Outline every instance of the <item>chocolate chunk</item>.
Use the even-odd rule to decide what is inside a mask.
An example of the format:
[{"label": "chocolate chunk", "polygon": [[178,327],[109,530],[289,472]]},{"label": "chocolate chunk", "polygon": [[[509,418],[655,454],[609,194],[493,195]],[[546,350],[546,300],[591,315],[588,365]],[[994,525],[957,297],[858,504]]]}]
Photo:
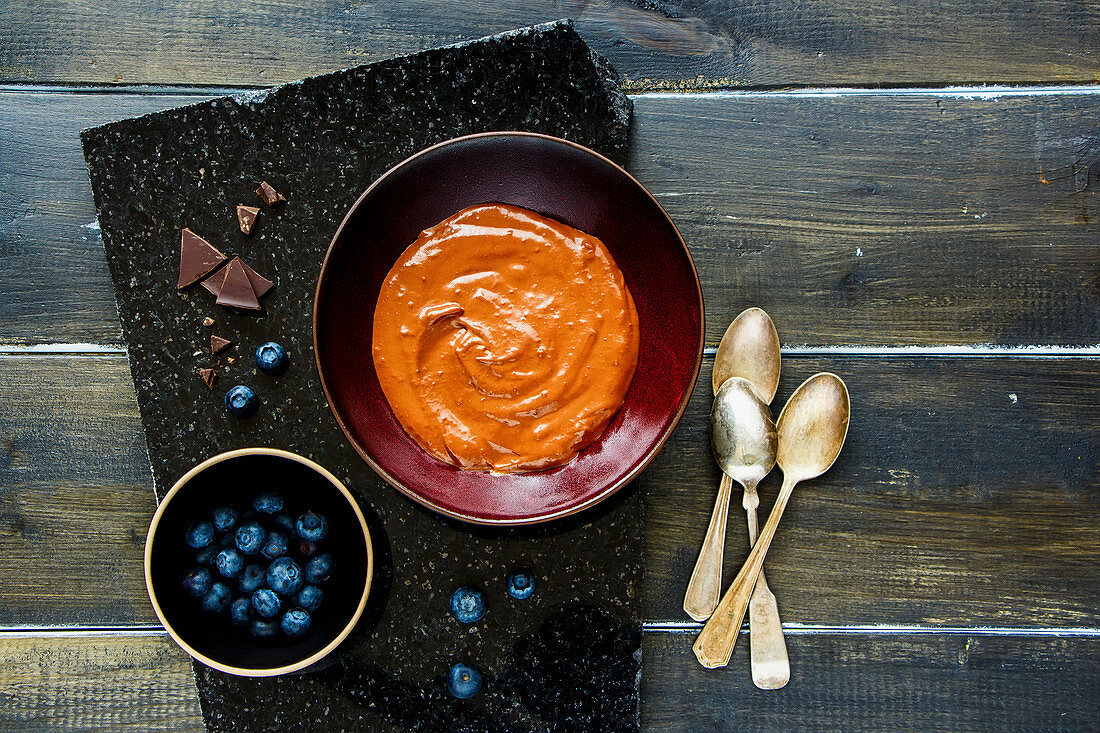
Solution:
[{"label": "chocolate chunk", "polygon": [[177,288],[182,289],[187,287],[202,279],[214,270],[227,259],[225,255],[189,229],[183,228],[181,236],[181,249],[179,273]]},{"label": "chocolate chunk", "polygon": [[224,350],[232,343],[231,341],[212,334],[210,340],[212,353],[216,354]]},{"label": "chocolate chunk", "polygon": [[218,375],[213,368],[200,368],[198,371],[201,378],[208,388],[213,389],[218,379]]},{"label": "chocolate chunk", "polygon": [[212,275],[201,282],[200,285],[205,289],[216,297],[220,294],[228,267],[216,272]]},{"label": "chocolate chunk", "polygon": [[280,194],[269,184],[264,180],[256,190],[256,192],[266,205],[273,206],[286,201],[285,197]]},{"label": "chocolate chunk", "polygon": [[244,268],[257,299],[261,299],[274,287],[274,283],[260,275],[242,260],[241,263]]},{"label": "chocolate chunk", "polygon": [[215,302],[219,305],[234,307],[249,310],[260,310],[261,308],[242,261],[239,257],[233,259],[226,268],[226,274]]},{"label": "chocolate chunk", "polygon": [[209,317],[205,317],[202,323],[203,326],[208,328],[213,326],[215,322],[213,318]]},{"label": "chocolate chunk", "polygon": [[246,235],[250,235],[257,218],[260,211],[258,207],[250,207],[242,205],[238,205],[236,209],[237,213],[240,230]]}]

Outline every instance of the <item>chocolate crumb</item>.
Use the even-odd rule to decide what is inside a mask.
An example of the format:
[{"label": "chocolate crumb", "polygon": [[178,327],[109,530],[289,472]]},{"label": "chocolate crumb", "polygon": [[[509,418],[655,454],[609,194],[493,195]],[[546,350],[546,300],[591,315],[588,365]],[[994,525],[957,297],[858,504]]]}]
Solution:
[{"label": "chocolate crumb", "polygon": [[219,353],[227,348],[232,343],[231,341],[212,334],[211,337],[211,352],[215,354]]},{"label": "chocolate crumb", "polygon": [[242,205],[238,205],[236,209],[238,218],[239,227],[242,233],[246,235],[250,235],[257,219],[260,211],[258,207],[251,207]]},{"label": "chocolate crumb", "polygon": [[215,322],[212,317],[205,317],[202,323],[203,326],[208,328],[213,326]]},{"label": "chocolate crumb", "polygon": [[200,368],[198,371],[202,380],[209,389],[213,389],[218,379],[218,375],[213,368]]},{"label": "chocolate crumb", "polygon": [[229,364],[233,364],[237,361],[235,357],[227,357],[227,361]]},{"label": "chocolate crumb", "polygon": [[256,192],[267,206],[273,206],[285,202],[286,198],[279,193],[269,184],[263,180],[256,190]]}]

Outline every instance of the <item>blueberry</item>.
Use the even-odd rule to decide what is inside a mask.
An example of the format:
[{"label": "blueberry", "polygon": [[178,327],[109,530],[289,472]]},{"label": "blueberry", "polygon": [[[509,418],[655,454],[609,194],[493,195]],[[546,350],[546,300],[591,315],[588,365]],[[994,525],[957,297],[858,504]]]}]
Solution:
[{"label": "blueberry", "polygon": [[330,576],[333,564],[332,557],[327,553],[322,553],[311,558],[306,564],[304,573],[306,582],[316,584],[323,582]]},{"label": "blueberry", "polygon": [[294,536],[296,532],[294,520],[289,516],[285,514],[279,514],[272,519],[274,525],[282,530],[290,537]]},{"label": "blueberry", "polygon": [[238,584],[240,591],[249,595],[263,586],[265,582],[267,568],[263,565],[254,563],[244,567],[239,577]]},{"label": "blueberry", "polygon": [[283,498],[278,494],[271,492],[264,492],[255,498],[252,504],[253,508],[258,512],[269,515],[273,515],[279,512],[283,507]]},{"label": "blueberry", "polygon": [[449,671],[447,677],[447,688],[454,697],[461,699],[467,699],[474,696],[480,691],[482,683],[482,676],[476,667],[463,663],[456,663]]},{"label": "blueberry", "polygon": [[326,536],[328,529],[327,522],[323,516],[316,514],[311,511],[307,511],[299,517],[296,523],[296,531],[298,536],[305,540],[315,542],[322,540]]},{"label": "blueberry", "polygon": [[200,567],[192,570],[184,577],[183,585],[186,591],[191,595],[195,597],[202,597],[209,591],[212,581],[212,575],[208,569],[204,567]]},{"label": "blueberry", "polygon": [[268,534],[261,552],[263,556],[269,559],[275,559],[285,554],[287,550],[287,538],[282,532],[276,531],[271,531]]},{"label": "blueberry", "polygon": [[260,405],[260,400],[250,388],[242,385],[238,385],[230,389],[225,396],[224,403],[227,410],[231,415],[240,418],[247,418],[252,416],[258,409]]},{"label": "blueberry", "polygon": [[219,531],[224,531],[232,528],[236,523],[238,519],[238,513],[233,507],[226,506],[215,508],[213,514],[213,526]]},{"label": "blueberry", "polygon": [[509,596],[518,599],[526,599],[532,595],[535,587],[535,577],[529,570],[516,570],[508,575],[506,582],[506,591]]},{"label": "blueberry", "polygon": [[311,624],[310,614],[304,610],[298,608],[287,611],[284,615],[281,621],[281,628],[286,635],[293,638],[305,635],[309,631]]},{"label": "blueberry", "polygon": [[218,551],[213,545],[209,545],[200,549],[195,554],[195,561],[202,565],[208,566],[213,565]]},{"label": "blueberry", "polygon": [[307,611],[314,612],[320,607],[323,599],[323,591],[315,585],[306,585],[300,590],[295,599],[296,603],[302,608]]},{"label": "blueberry", "polygon": [[279,623],[272,621],[267,621],[260,619],[254,619],[251,624],[250,632],[253,637],[263,639],[272,638],[277,635],[279,628]]},{"label": "blueberry", "polygon": [[210,544],[214,538],[214,527],[209,521],[201,521],[193,524],[188,528],[185,534],[185,541],[188,546],[197,549],[202,548]]},{"label": "blueberry", "polygon": [[281,374],[286,371],[288,364],[288,357],[284,348],[279,344],[275,342],[268,342],[263,344],[256,349],[255,356],[257,367],[267,374],[274,376]]},{"label": "blueberry", "polygon": [[262,617],[268,619],[275,617],[279,612],[281,605],[281,601],[274,591],[266,588],[263,588],[254,592],[251,597],[251,604],[256,613]]},{"label": "blueberry", "polygon": [[266,538],[266,532],[260,524],[255,522],[250,522],[238,528],[235,535],[235,539],[236,547],[242,552],[249,555],[257,554],[263,546]]},{"label": "blueberry", "polygon": [[316,553],[318,549],[318,545],[314,542],[306,540],[300,540],[298,544],[298,549],[300,554],[305,557],[310,557]]},{"label": "blueberry", "polygon": [[248,626],[250,621],[250,613],[251,603],[249,597],[239,597],[232,602],[230,609],[230,615],[232,622],[235,626],[243,628]]},{"label": "blueberry", "polygon": [[486,607],[484,595],[479,589],[467,586],[463,586],[454,591],[450,600],[450,606],[452,614],[457,620],[463,623],[473,623],[481,619],[486,614]]},{"label": "blueberry", "polygon": [[266,576],[267,583],[270,588],[281,595],[286,596],[292,595],[298,591],[302,584],[302,572],[299,566],[292,558],[282,557],[273,561],[269,567]]},{"label": "blueberry", "polygon": [[234,578],[241,572],[243,565],[243,559],[240,553],[234,547],[227,547],[219,552],[216,559],[216,565],[219,572],[224,578]]},{"label": "blueberry", "polygon": [[221,613],[228,607],[231,593],[229,587],[224,583],[219,581],[213,583],[208,591],[202,598],[201,603],[201,607],[205,610],[212,613]]}]

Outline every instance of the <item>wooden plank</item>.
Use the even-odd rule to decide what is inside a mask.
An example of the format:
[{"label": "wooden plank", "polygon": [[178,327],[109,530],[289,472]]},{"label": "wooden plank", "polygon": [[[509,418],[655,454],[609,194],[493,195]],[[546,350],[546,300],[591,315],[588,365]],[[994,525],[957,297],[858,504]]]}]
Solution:
[{"label": "wooden plank", "polygon": [[[787,358],[776,408],[806,375],[830,369],[847,379],[856,411],[844,454],[828,475],[797,489],[768,559],[768,570],[785,622],[828,625],[913,624],[957,626],[1100,627],[1100,586],[1095,582],[1100,550],[1100,444],[1095,416],[1100,398],[1100,359],[832,358]],[[152,621],[142,584],[141,546],[153,501],[128,369],[123,357],[0,357],[0,554],[11,559],[0,577],[0,624],[125,624]],[[679,605],[711,507],[718,476],[709,452],[707,430],[709,398],[700,388],[671,441],[639,480],[646,497],[646,618],[664,621],[686,620]],[[746,553],[740,510],[733,509],[727,544],[727,578],[731,578]],[[761,487],[764,507],[770,507],[779,477],[775,474]],[[108,584],[106,593],[89,576]]]},{"label": "wooden plank", "polygon": [[[897,346],[914,344],[1095,345],[1100,331],[1100,291],[1095,284],[1100,230],[1100,92],[1060,95],[1031,94],[979,99],[928,94],[829,95],[649,95],[636,97],[631,169],[662,202],[687,239],[701,276],[707,308],[707,341],[715,346],[728,321],[749,304],[765,307],[780,325],[784,344]],[[0,93],[0,202],[0,245],[8,254],[0,274],[0,345],[74,341],[117,344],[120,338],[111,287],[98,237],[77,130],[104,121],[193,101],[195,97],[120,95]]]},{"label": "wooden plank", "polygon": [[155,508],[146,449],[125,357],[0,358],[0,553],[4,558],[4,572],[0,574],[0,624],[99,624],[156,622],[143,582],[142,556],[147,528]]},{"label": "wooden plank", "polygon": [[[854,413],[843,453],[828,474],[799,486],[789,503],[765,564],[785,624],[916,624],[960,626],[1100,627],[1100,424],[1100,359],[1049,359],[861,358],[786,358],[772,413],[776,414],[799,383],[817,371],[832,371],[846,379]],[[681,599],[711,512],[719,478],[709,447],[709,389],[702,378],[679,429],[641,478],[646,498],[646,609],[649,618],[687,621]],[[731,507],[726,546],[725,581],[730,583],[749,551],[739,490]],[[761,518],[771,509],[782,475],[777,469],[760,485]]]},{"label": "wooden plank", "polygon": [[826,730],[861,731],[990,731],[1085,731],[1100,728],[1100,640],[1095,638],[854,634],[787,636],[792,674],[790,685],[779,691],[760,691],[751,684],[747,638],[742,636],[729,668],[708,671],[698,665],[690,649],[693,634],[646,634],[643,647],[642,729],[665,732],[750,730],[759,731]]},{"label": "wooden plank", "polygon": [[456,4],[435,0],[382,4],[229,0],[215,4],[191,0],[156,6],[155,13],[141,0],[89,0],[61,5],[14,0],[0,20],[0,80],[48,83],[205,84],[265,85],[569,16],[589,43],[616,65],[633,88],[699,89],[747,85],[843,85],[1068,82],[1095,82],[1100,76],[1100,6],[1068,0],[959,5],[922,0],[857,0],[841,4],[820,0],[741,3],[730,0],[706,2],[523,2],[516,0]]},{"label": "wooden plank", "polygon": [[86,636],[59,634],[35,636],[0,633],[0,729],[26,731],[86,731],[90,730],[131,731],[166,730],[175,731],[204,731],[193,674],[188,656],[163,633],[144,635],[98,635]]}]

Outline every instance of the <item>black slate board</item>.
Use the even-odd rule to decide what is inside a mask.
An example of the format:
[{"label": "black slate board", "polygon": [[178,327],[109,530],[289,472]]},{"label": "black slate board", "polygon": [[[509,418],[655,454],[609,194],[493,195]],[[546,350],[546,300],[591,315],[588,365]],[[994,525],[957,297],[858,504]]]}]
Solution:
[{"label": "black slate board", "polygon": [[[330,469],[358,495],[372,532],[378,567],[365,619],[325,669],[274,679],[243,679],[195,665],[207,729],[222,731],[271,730],[637,730],[641,630],[638,592],[642,569],[642,505],[634,485],[592,510],[553,524],[508,531],[463,525],[422,509],[380,481],[346,443],[323,398],[311,351],[311,301],[323,254],[344,213],[369,183],[394,164],[428,145],[463,134],[506,129],[537,131],[571,139],[624,162],[631,107],[609,66],[589,49],[565,21],[317,77],[263,92],[224,98],[86,130],[82,138],[159,497],[193,464],[220,451],[259,444],[304,454]],[[191,228],[277,282],[262,317],[227,311],[201,288],[176,292],[180,229]],[[446,612],[450,592],[460,584],[476,584],[486,589],[490,612],[475,625],[462,626]],[[443,683],[446,670],[459,659],[475,663],[486,676],[484,691],[468,702],[450,698]],[[253,189],[265,179],[289,199],[280,209],[263,209],[252,238],[238,232],[235,204],[259,205]],[[290,371],[275,379],[256,372],[251,353],[268,339],[284,343],[291,355]],[[235,383],[252,386],[265,403],[251,420],[232,419],[222,408],[222,395]],[[539,580],[536,595],[522,603],[504,595],[503,576],[517,565],[533,568]],[[234,340],[234,346],[216,358],[209,354],[210,332]],[[201,383],[196,369],[214,365],[222,376],[214,392]],[[200,326],[206,315],[217,320],[212,330]]]}]

